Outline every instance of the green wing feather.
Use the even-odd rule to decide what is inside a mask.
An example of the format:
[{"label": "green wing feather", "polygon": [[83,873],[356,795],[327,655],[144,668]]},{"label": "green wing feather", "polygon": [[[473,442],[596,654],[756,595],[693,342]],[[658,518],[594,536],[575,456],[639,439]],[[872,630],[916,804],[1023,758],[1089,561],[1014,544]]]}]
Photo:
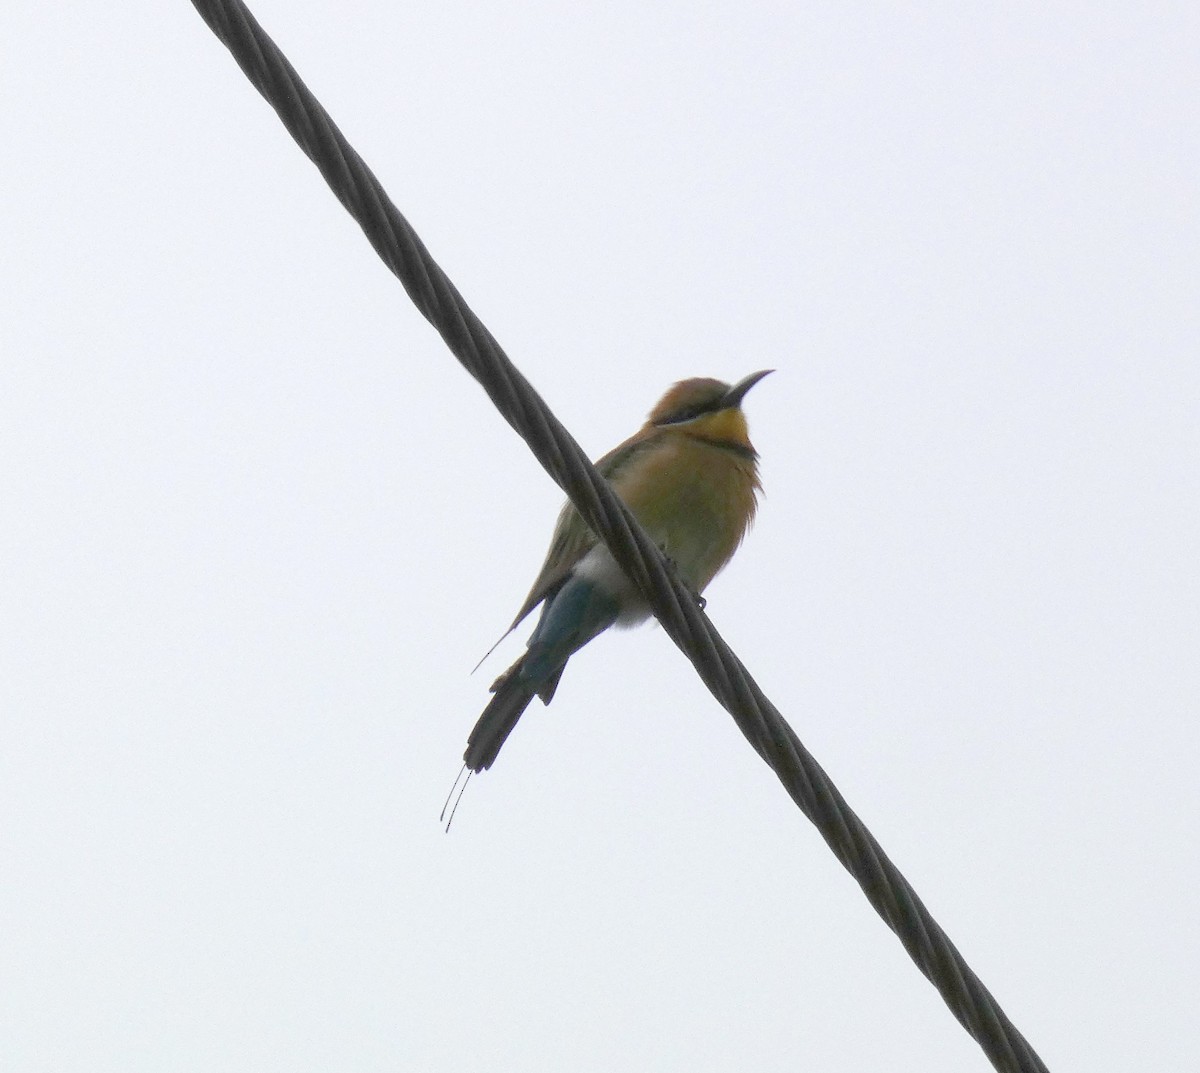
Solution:
[{"label": "green wing feather", "polygon": [[[597,543],[596,537],[586,525],[573,504],[568,500],[560,512],[545,561],[526,598],[509,629],[509,633],[540,603],[555,592],[576,565]],[[612,450],[595,463],[598,472],[610,483],[648,444],[634,436]]]},{"label": "green wing feather", "polygon": [[[576,509],[568,500],[559,514],[545,561],[525,600],[510,626],[483,658],[480,663],[541,603],[556,592],[565,581],[574,567],[597,543],[596,538],[586,525]],[[604,479],[611,481],[640,452],[650,446],[639,434],[634,436],[609,452],[594,464]]]}]

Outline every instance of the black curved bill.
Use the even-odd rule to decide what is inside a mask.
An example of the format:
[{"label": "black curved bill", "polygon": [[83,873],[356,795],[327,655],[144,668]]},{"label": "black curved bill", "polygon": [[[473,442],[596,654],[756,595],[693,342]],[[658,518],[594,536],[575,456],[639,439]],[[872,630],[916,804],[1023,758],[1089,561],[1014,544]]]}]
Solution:
[{"label": "black curved bill", "polygon": [[752,373],[731,387],[725,395],[722,401],[723,408],[732,408],[740,405],[745,395],[760,381],[775,370],[768,369]]}]

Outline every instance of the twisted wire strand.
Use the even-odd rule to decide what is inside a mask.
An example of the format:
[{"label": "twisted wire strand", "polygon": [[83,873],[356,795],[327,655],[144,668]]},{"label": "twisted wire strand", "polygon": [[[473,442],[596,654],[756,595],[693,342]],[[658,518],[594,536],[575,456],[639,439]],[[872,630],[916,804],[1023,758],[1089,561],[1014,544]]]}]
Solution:
[{"label": "twisted wire strand", "polygon": [[1011,1073],[1045,1073],[1046,1066],[1006,1015],[774,705],[767,698],[622,503],[595,470],[586,455],[476,317],[371,172],[266,33],[239,0],[192,0],[193,4],[322,175],[417,307],[476,380],[647,598],[660,622],[763,760],[772,768],[793,800],[808,817],[965,1029],[977,1040],[996,1069]]}]

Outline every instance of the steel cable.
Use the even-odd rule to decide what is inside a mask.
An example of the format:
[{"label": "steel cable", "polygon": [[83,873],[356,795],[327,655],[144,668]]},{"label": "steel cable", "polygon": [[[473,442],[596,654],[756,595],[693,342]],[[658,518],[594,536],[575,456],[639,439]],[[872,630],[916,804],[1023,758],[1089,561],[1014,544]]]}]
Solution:
[{"label": "steel cable", "polygon": [[822,836],[966,1030],[978,1041],[996,1069],[1011,1073],[1040,1073],[1046,1066],[989,993],[904,878],[721,637],[686,588],[673,575],[668,563],[592,466],[588,458],[469,308],[368,168],[245,6],[236,0],[192,0],[195,7],[285,125],[422,313],[468,370],[646,596],[665,630],[692,662],[699,675]]}]

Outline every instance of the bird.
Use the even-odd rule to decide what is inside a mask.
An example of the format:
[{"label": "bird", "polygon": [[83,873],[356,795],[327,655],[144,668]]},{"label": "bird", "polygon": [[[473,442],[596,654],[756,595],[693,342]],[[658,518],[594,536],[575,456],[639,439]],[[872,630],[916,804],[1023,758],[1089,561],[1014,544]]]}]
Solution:
[{"label": "bird", "polygon": [[[732,385],[706,376],[676,382],[653,408],[642,428],[595,463],[598,472],[609,482],[697,599],[738,548],[755,516],[760,485],[756,454],[741,405],[748,391],[773,370],[761,370]],[[470,733],[463,758],[468,776],[490,768],[519,719],[535,696],[550,704],[569,657],[610,626],[635,626],[652,614],[647,602],[568,500],[560,512],[544,564],[502,641],[541,604],[541,615],[522,656],[493,682],[492,697]]]}]

